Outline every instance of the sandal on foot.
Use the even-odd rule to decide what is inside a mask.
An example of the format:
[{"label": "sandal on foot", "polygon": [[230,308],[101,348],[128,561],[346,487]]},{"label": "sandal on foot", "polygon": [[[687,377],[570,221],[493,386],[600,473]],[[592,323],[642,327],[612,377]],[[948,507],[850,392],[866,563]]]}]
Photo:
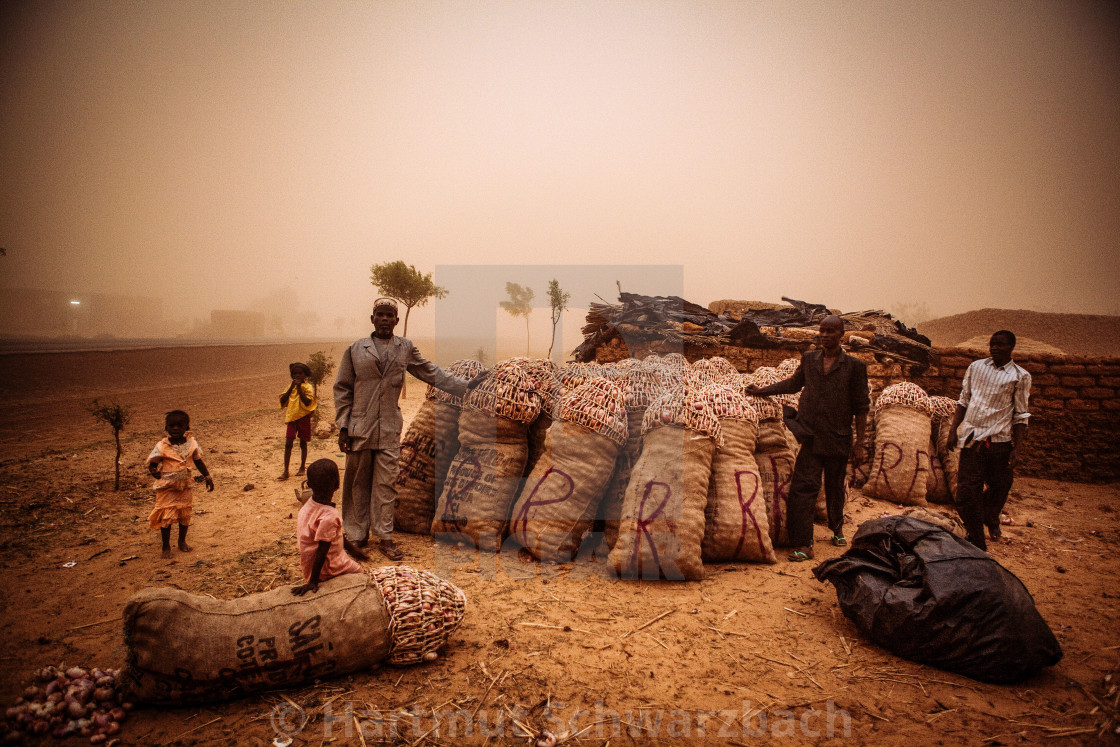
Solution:
[{"label": "sandal on foot", "polygon": [[847,545],[847,541],[845,537],[839,536],[834,535],[831,540],[833,545],[839,547],[843,547]]},{"label": "sandal on foot", "polygon": [[796,549],[790,552],[787,559],[792,562],[801,562],[813,559],[813,553],[811,548],[804,548],[800,549]]},{"label": "sandal on foot", "polygon": [[381,540],[378,546],[378,550],[387,558],[392,561],[400,561],[403,557],[403,553],[397,545],[392,540]]}]

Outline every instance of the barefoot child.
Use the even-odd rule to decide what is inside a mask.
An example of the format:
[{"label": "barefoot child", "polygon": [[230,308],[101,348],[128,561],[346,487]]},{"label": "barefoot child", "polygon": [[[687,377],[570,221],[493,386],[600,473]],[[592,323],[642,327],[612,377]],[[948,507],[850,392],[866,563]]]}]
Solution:
[{"label": "barefoot child", "polygon": [[369,558],[348,540],[343,533],[341,515],[331,499],[340,484],[338,468],[334,461],[329,459],[320,459],[313,463],[307,471],[307,483],[313,492],[311,499],[306,501],[300,510],[297,519],[297,538],[302,572],[307,583],[291,588],[294,595],[301,596],[308,591],[316,592],[320,582],[339,575],[361,572],[363,568],[346,553],[364,561]]},{"label": "barefoot child", "polygon": [[295,437],[299,436],[301,460],[297,476],[304,476],[308,449],[307,444],[310,439],[312,413],[317,408],[313,387],[305,380],[311,376],[310,368],[303,363],[297,362],[289,364],[289,370],[292,380],[290,385],[279,398],[281,408],[285,408],[286,438],[284,457],[284,468],[279,480],[287,480],[289,476],[289,465]]},{"label": "barefoot child", "polygon": [[155,506],[149,517],[149,527],[160,529],[162,537],[162,558],[171,558],[170,538],[171,524],[178,522],[178,547],[181,552],[191,552],[192,548],[186,544],[186,536],[192,513],[193,498],[190,467],[191,461],[201,474],[195,481],[204,481],[209,492],[214,490],[214,483],[202,458],[202,453],[194,437],[186,435],[190,427],[189,414],[180,410],[172,410],[165,415],[165,429],[168,436],[156,444],[148,459],[149,473],[157,479],[153,486],[155,493]]}]

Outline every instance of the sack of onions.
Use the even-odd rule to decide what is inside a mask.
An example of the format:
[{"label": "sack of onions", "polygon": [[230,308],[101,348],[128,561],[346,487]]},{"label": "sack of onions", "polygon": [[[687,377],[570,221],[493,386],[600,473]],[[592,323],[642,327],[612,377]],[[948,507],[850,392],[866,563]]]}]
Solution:
[{"label": "sack of onions", "polygon": [[[450,461],[447,452],[458,449],[457,431],[461,398],[429,385],[425,399],[401,441],[397,486],[397,505],[394,522],[397,529],[408,533],[427,534],[430,530],[436,499],[437,474],[441,483]],[[448,372],[468,380],[485,369],[476,361],[463,359],[456,361],[448,368]],[[437,461],[442,461],[442,475],[437,467]]]},{"label": "sack of onions", "polygon": [[540,396],[531,388],[530,379],[518,366],[504,363],[496,366],[491,375],[467,396],[459,421],[459,449],[452,463],[434,514],[431,530],[437,539],[453,542],[470,541],[476,547],[493,552],[499,551],[508,522],[509,513],[519,489],[528,455],[528,424],[541,413]]},{"label": "sack of onions", "polygon": [[547,431],[546,448],[526,481],[512,512],[510,535],[538,559],[553,562],[565,562],[573,557],[583,537],[589,530],[612,472],[618,450],[627,440],[627,422],[621,389],[613,382],[602,378],[592,380],[575,388],[563,397],[558,408],[558,418]]},{"label": "sack of onions", "polygon": [[466,601],[461,589],[429,573],[398,565],[331,578],[321,584],[316,594],[295,597],[288,586],[232,600],[219,600],[174,589],[148,589],[135,594],[125,606],[124,617],[127,660],[119,679],[129,698],[138,703],[173,705],[220,701],[263,690],[302,685],[317,679],[368,669],[384,661],[401,666],[435,659],[461,621]]},{"label": "sack of onions", "polygon": [[608,550],[616,544],[623,501],[629,482],[632,469],[638,458],[642,441],[642,423],[645,412],[651,402],[664,391],[657,365],[645,361],[630,368],[626,375],[616,381],[622,389],[628,425],[628,436],[615,461],[615,468],[601,502],[598,518],[601,522]]},{"label": "sack of onions", "polygon": [[704,561],[747,561],[773,563],[777,561],[769,532],[764,491],[754,452],[758,429],[758,416],[751,404],[730,386],[716,384],[709,387],[704,393],[712,402],[720,425],[722,444],[713,457],[705,515],[705,526],[701,555]]},{"label": "sack of onions", "polygon": [[931,444],[930,455],[931,467],[927,487],[927,501],[943,504],[950,504],[954,503],[959,465],[959,451],[948,448],[948,439],[957,405],[956,401],[950,398],[941,396],[929,396],[931,418]]},{"label": "sack of onions", "polygon": [[664,393],[650,404],[644,418],[642,451],[632,470],[621,513],[618,539],[610,554],[611,565],[623,577],[699,580],[703,575],[701,548],[712,459],[720,436],[720,428],[713,404],[701,391],[681,387]]},{"label": "sack of onions", "polygon": [[930,459],[931,421],[928,395],[918,386],[910,382],[901,382],[885,388],[876,401],[874,411],[876,433],[875,456],[870,477],[863,489],[863,495],[905,505],[925,506]]}]

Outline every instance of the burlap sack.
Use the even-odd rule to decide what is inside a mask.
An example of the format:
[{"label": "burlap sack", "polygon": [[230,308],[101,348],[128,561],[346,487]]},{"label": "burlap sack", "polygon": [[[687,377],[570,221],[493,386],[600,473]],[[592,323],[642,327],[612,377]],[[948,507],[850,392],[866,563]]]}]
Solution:
[{"label": "burlap sack", "polygon": [[[423,526],[417,533],[429,533],[435,504],[442,492],[444,482],[452,460],[459,449],[458,434],[458,422],[463,401],[461,397],[429,386],[425,398],[434,401],[434,423],[432,436],[434,443],[434,470],[431,509]],[[481,363],[472,359],[458,359],[447,368],[448,372],[469,381],[487,369]],[[419,517],[415,524],[422,523]]]},{"label": "burlap sack", "polygon": [[[927,487],[926,500],[933,503],[950,505],[954,503],[954,492],[950,486],[950,481],[955,488],[957,466],[959,462],[959,453],[947,449],[947,440],[952,422],[941,418],[932,423],[930,450],[930,471],[927,477]],[[952,468],[951,478],[947,466]]]},{"label": "burlap sack", "polygon": [[599,506],[600,500],[612,474],[619,449],[617,444],[581,425],[557,419],[546,432],[545,447],[513,508],[509,534],[539,560],[553,562],[566,562],[574,556],[581,540],[590,528]]},{"label": "burlap sack", "polygon": [[527,456],[527,424],[504,417],[496,417],[473,409],[463,408],[459,425],[460,448],[453,461],[434,515],[431,531],[437,539],[456,542],[468,538],[479,548],[494,552],[499,550],[508,522],[510,510],[520,485]]},{"label": "burlap sack", "polygon": [[910,406],[891,405],[877,409],[875,455],[871,476],[863,489],[863,495],[904,505],[921,506],[926,504],[927,477],[930,469],[929,457],[931,425],[928,413]]},{"label": "burlap sack", "polygon": [[[425,572],[396,566],[363,573],[346,574],[323,582],[316,593],[296,597],[288,586],[232,600],[219,600],[174,589],[146,589],[132,596],[124,611],[126,662],[120,678],[131,700],[139,703],[176,705],[224,700],[263,690],[297,686],[319,679],[364,670],[386,659],[412,664],[435,654],[460,623],[466,601],[460,589]],[[397,582],[388,584],[377,576],[383,570],[392,573]],[[404,589],[404,579],[412,581],[412,590]]]},{"label": "burlap sack", "polygon": [[788,495],[795,459],[782,432],[781,422],[774,419],[764,419],[759,422],[759,435],[755,451],[755,459],[758,466],[765,500],[767,520],[772,542],[776,546],[788,546],[787,516],[788,512]]},{"label": "burlap sack", "polygon": [[642,439],[641,427],[645,409],[627,411],[629,428],[627,442],[617,455],[614,470],[601,502],[598,517],[603,523],[604,538],[609,549],[613,549],[617,541],[623,502],[630,480],[633,467],[640,454]]},{"label": "burlap sack", "polygon": [[766,501],[758,466],[754,454],[758,428],[757,423],[734,419],[720,419],[723,446],[714,454],[705,513],[705,529],[702,544],[702,558],[704,562],[734,560],[773,563],[778,562],[774,553],[766,512]]},{"label": "burlap sack", "polygon": [[701,549],[705,520],[704,513],[715,443],[707,434],[678,426],[654,427],[645,434],[642,452],[633,468],[621,513],[618,538],[609,556],[610,563],[621,576],[632,578],[682,580],[700,580],[703,576]]},{"label": "burlap sack", "polygon": [[422,533],[429,533],[435,504],[442,493],[447,474],[451,464],[459,449],[459,420],[461,413],[461,406],[437,402],[434,408],[434,425],[433,430],[434,452],[434,465],[432,513],[428,515],[428,522]]},{"label": "burlap sack", "polygon": [[397,502],[394,517],[394,528],[408,533],[423,534],[429,533],[435,502],[434,486],[436,445],[434,437],[436,401],[428,399],[422,404],[401,441],[398,478],[396,482],[397,492]]}]

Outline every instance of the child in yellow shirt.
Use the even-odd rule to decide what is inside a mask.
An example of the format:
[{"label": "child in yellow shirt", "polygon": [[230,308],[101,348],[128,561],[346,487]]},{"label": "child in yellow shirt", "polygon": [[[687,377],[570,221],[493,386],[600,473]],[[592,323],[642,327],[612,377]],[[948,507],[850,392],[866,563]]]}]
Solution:
[{"label": "child in yellow shirt", "polygon": [[312,414],[317,406],[313,388],[306,380],[311,374],[310,368],[304,363],[296,362],[289,365],[291,384],[279,397],[280,407],[285,409],[286,437],[283,472],[278,480],[289,480],[289,466],[295,438],[299,435],[301,460],[297,476],[303,476],[305,472],[308,449],[307,445],[311,435],[311,424]]}]

